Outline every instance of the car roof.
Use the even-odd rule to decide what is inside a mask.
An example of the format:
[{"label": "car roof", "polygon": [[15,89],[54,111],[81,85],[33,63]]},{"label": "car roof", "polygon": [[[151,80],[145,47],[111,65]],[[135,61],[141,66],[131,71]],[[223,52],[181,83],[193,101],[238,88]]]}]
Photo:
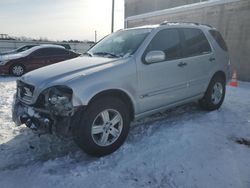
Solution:
[{"label": "car roof", "polygon": [[18,48],[21,48],[29,46],[37,46],[39,44],[26,44],[28,45],[23,45]]},{"label": "car roof", "polygon": [[48,44],[40,44],[42,45],[38,45],[31,48],[25,51],[21,52],[19,53],[21,53],[25,56],[30,54],[35,51],[39,49],[46,48],[57,48],[64,49],[66,48],[60,45]]},{"label": "car roof", "polygon": [[41,44],[38,46],[36,47],[43,48],[61,48],[65,49],[66,48],[61,45],[51,44]]}]

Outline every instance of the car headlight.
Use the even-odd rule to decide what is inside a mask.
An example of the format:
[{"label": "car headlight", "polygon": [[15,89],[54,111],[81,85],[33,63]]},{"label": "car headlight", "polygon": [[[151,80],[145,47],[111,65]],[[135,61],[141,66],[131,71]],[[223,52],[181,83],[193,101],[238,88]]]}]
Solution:
[{"label": "car headlight", "polygon": [[62,96],[55,94],[51,96],[48,98],[50,104],[55,105],[63,105],[69,103],[69,98],[66,96]]},{"label": "car headlight", "polygon": [[72,89],[69,88],[65,86],[57,86],[50,88],[46,91],[45,98],[45,105],[49,111],[51,111],[53,114],[63,116],[67,116],[71,114],[73,110],[72,99],[72,93],[73,93]]},{"label": "car headlight", "polygon": [[0,61],[0,66],[2,66],[9,62],[8,60],[4,60]]}]

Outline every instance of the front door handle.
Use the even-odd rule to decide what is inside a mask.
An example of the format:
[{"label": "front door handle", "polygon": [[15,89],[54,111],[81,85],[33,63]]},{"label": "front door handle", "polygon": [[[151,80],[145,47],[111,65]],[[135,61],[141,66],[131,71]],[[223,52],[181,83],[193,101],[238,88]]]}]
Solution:
[{"label": "front door handle", "polygon": [[214,57],[210,57],[209,60],[210,62],[215,61],[215,58]]},{"label": "front door handle", "polygon": [[177,65],[180,67],[186,66],[187,64],[188,63],[181,62]]}]

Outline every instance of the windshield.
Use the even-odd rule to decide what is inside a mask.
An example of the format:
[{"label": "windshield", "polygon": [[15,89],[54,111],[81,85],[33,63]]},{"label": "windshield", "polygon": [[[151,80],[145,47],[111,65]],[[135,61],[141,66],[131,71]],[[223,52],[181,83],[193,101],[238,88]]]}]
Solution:
[{"label": "windshield", "polygon": [[38,46],[36,45],[25,45],[27,46],[23,46],[15,50],[18,52],[22,52],[31,48],[35,46]]},{"label": "windshield", "polygon": [[112,34],[108,36],[95,45],[95,46],[88,51],[88,54],[93,55],[103,56],[114,57],[122,57],[126,55],[131,55],[135,52],[146,37],[151,31],[153,29],[136,29],[119,31]]}]

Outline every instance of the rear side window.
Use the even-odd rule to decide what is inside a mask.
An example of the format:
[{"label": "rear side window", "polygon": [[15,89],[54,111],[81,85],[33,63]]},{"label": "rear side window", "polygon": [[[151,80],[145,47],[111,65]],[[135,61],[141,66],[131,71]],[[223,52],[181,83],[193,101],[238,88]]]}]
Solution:
[{"label": "rear side window", "polygon": [[203,32],[199,29],[187,28],[183,28],[185,29],[182,29],[184,37],[184,56],[187,57],[201,55],[206,54],[211,52],[211,48],[209,43],[206,37]]},{"label": "rear side window", "polygon": [[224,51],[228,51],[227,45],[226,44],[223,38],[219,32],[215,30],[211,30],[209,31],[210,33],[218,44]]},{"label": "rear side window", "polygon": [[45,48],[41,49],[39,49],[33,52],[32,55],[35,57],[44,57],[49,56],[49,49]]},{"label": "rear side window", "polygon": [[55,56],[68,55],[69,53],[70,52],[64,49],[58,48],[43,48],[41,49],[36,50],[38,51],[33,52],[33,56],[38,57],[48,57]]},{"label": "rear side window", "polygon": [[51,48],[50,50],[51,56],[59,56],[68,55],[69,53],[70,52],[64,49],[58,48]]},{"label": "rear side window", "polygon": [[146,52],[152,51],[159,50],[164,52],[166,56],[166,60],[169,60],[181,58],[181,44],[178,30],[176,29],[166,29],[158,32],[152,40],[147,48]]}]

